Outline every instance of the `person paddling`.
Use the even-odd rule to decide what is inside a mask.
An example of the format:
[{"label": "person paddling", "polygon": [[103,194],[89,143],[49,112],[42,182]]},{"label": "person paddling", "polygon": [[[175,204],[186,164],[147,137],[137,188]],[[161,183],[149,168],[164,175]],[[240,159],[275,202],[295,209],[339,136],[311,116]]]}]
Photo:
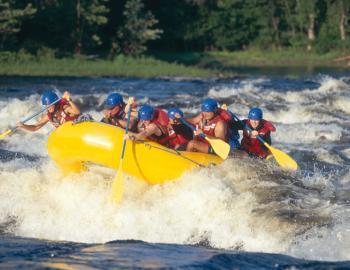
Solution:
[{"label": "person paddling", "polygon": [[[270,152],[257,138],[257,134],[266,142],[271,146],[271,132],[275,132],[276,130],[272,123],[268,121],[263,119],[263,111],[259,108],[252,108],[248,114],[248,119],[243,120],[243,127],[242,125],[243,133],[243,138],[241,144],[241,149],[248,153],[248,155],[263,158],[269,158],[267,157],[272,154]],[[248,132],[249,128],[251,129],[251,132]],[[245,126],[249,127],[248,129]]]},{"label": "person paddling", "polygon": [[80,113],[79,109],[72,100],[69,92],[65,91],[60,102],[58,96],[55,92],[51,91],[47,91],[41,96],[42,105],[47,106],[57,101],[59,101],[56,104],[52,105],[47,109],[47,113],[35,124],[31,125],[25,124],[21,122],[17,123],[17,127],[21,128],[25,130],[33,132],[38,130],[49,122],[51,122],[55,128],[59,127],[59,126],[68,121],[73,121],[79,117]]},{"label": "person paddling", "polygon": [[206,135],[211,137],[218,138],[228,143],[228,138],[227,125],[226,121],[221,115],[219,110],[218,103],[216,100],[208,98],[209,99],[204,100],[201,106],[201,113],[193,118],[187,119],[189,123],[196,127],[194,134],[195,138],[188,143],[187,147],[187,151],[194,151],[206,153],[215,153],[213,149],[210,145],[206,140],[199,136],[202,132]]},{"label": "person paddling", "polygon": [[[125,129],[127,124],[127,113],[129,109],[129,105],[125,104],[121,95],[117,93],[112,93],[106,98],[105,105],[105,110],[103,111],[104,117],[101,121],[102,122],[117,126],[118,126]],[[132,111],[130,117],[129,129],[132,130],[135,128],[137,122],[135,121],[137,120],[135,115],[136,111]],[[132,105],[131,106],[133,110],[136,106],[136,105],[134,97],[130,97]]]},{"label": "person paddling", "polygon": [[142,140],[146,139],[160,143],[166,146],[165,142],[161,143],[163,138],[167,137],[168,133],[167,126],[169,122],[169,119],[166,112],[162,109],[154,108],[149,105],[143,105],[138,112],[138,119],[139,121],[137,125],[137,133],[133,132],[129,132],[125,137],[126,139],[133,140]]},{"label": "person paddling", "polygon": [[189,141],[193,139],[193,131],[189,127],[182,123],[181,123],[180,119],[184,117],[184,113],[178,108],[170,108],[167,113],[169,118],[169,123],[167,126],[168,134],[169,135],[160,140],[160,144],[165,144],[170,148],[177,150],[182,151],[186,150],[187,144]]}]

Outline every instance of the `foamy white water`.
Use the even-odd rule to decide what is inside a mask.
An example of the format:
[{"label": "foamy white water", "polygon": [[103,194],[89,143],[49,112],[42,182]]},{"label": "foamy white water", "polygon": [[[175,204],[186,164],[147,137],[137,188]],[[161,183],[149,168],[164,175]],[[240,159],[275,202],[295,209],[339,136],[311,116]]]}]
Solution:
[{"label": "foamy white water", "polygon": [[[123,94],[135,94],[140,103],[149,102],[156,105],[181,106],[186,113],[197,113],[202,96],[215,97],[243,118],[251,106],[262,106],[266,118],[276,125],[277,131],[272,138],[275,146],[291,154],[301,166],[302,170],[296,174],[281,171],[276,165],[248,160],[231,159],[212,169],[202,169],[188,173],[176,181],[165,185],[149,186],[130,177],[126,179],[125,198],[120,206],[112,205],[108,199],[111,181],[116,173],[112,170],[94,166],[86,173],[63,177],[46,153],[46,138],[52,129],[49,125],[35,133],[18,132],[0,143],[0,155],[0,224],[7,224],[5,230],[17,236],[94,243],[126,239],[137,239],[149,242],[191,244],[206,243],[214,247],[249,251],[281,253],[309,259],[334,260],[350,260],[349,229],[350,182],[349,159],[349,86],[344,79],[326,77],[316,82],[319,86],[312,89],[293,89],[282,91],[264,85],[274,83],[267,79],[247,80],[210,86],[203,95],[202,84],[190,97],[186,92],[175,95],[165,93],[156,101],[133,89],[113,86],[117,89],[121,88]],[[40,107],[38,93],[28,93],[24,99],[0,97],[0,131],[6,130],[20,119],[37,111]],[[75,98],[97,121],[101,116],[100,110],[108,91],[100,91],[96,88],[92,93],[86,94],[77,91]]]}]

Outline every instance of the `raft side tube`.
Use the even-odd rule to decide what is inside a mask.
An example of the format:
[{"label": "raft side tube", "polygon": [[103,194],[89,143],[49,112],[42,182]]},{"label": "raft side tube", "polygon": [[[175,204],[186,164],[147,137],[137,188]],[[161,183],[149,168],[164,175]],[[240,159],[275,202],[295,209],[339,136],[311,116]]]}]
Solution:
[{"label": "raft side tube", "polygon": [[[121,128],[103,123],[95,122],[85,122],[72,125],[72,122],[67,122],[52,132],[48,139],[47,147],[49,155],[55,162],[64,174],[68,174],[73,172],[78,173],[85,170],[84,162],[89,162],[115,169],[119,169],[120,154],[125,131]],[[177,152],[160,145],[154,142],[141,142],[127,141],[123,165],[123,171],[128,174],[146,182],[150,184],[159,184],[179,178],[184,172],[199,167],[198,164],[205,166],[222,162],[222,159],[217,156],[208,154],[189,152]]]}]

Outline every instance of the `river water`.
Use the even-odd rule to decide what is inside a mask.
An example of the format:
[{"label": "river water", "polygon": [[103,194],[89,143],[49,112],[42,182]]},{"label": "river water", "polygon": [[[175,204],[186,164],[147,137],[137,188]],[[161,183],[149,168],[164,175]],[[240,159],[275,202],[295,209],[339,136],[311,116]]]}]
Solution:
[{"label": "river water", "polygon": [[100,120],[104,100],[109,92],[116,91],[126,96],[135,96],[139,105],[145,103],[166,108],[180,106],[188,116],[197,113],[204,98],[211,97],[226,105],[241,118],[245,118],[250,107],[260,106],[264,112],[264,118],[273,122],[278,130],[273,136],[273,145],[291,155],[299,164],[300,170],[295,173],[283,171],[274,164],[253,160],[230,159],[213,168],[200,169],[186,174],[176,181],[163,185],[149,186],[131,177],[126,177],[125,196],[120,206],[112,205],[108,199],[111,181],[116,173],[112,170],[92,165],[86,173],[63,177],[48,156],[46,150],[47,135],[54,129],[49,124],[35,133],[19,131],[0,142],[0,268],[104,269],[115,268],[258,269],[350,269],[350,77],[343,74],[322,74],[293,77],[257,75],[223,80],[211,79],[166,78],[149,80],[132,78],[40,78],[0,77],[0,132],[4,132],[19,120],[41,109],[40,96],[47,88],[61,93],[68,88],[83,112],[91,114],[96,120]]}]

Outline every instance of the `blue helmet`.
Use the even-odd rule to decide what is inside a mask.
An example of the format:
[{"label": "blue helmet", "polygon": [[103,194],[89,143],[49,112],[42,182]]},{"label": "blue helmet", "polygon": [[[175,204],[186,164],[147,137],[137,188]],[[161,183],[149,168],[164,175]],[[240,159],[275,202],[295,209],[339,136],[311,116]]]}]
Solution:
[{"label": "blue helmet", "polygon": [[122,105],[124,103],[121,95],[117,93],[111,93],[107,98],[105,103],[105,107],[108,109],[112,109],[114,107],[118,105]]},{"label": "blue helmet", "polygon": [[209,98],[207,99],[206,99],[202,102],[201,109],[202,112],[216,112],[216,111],[218,108],[218,102],[216,100]]},{"label": "blue helmet", "polygon": [[42,104],[46,106],[51,104],[58,100],[59,100],[59,98],[56,93],[55,93],[52,91],[48,91],[44,93],[41,98]]},{"label": "blue helmet", "polygon": [[177,118],[175,116],[175,114],[179,114],[181,117],[181,119],[184,115],[184,114],[181,109],[177,108],[173,108],[169,109],[167,113],[169,118],[173,120],[173,119]]},{"label": "blue helmet", "polygon": [[139,121],[140,120],[144,120],[144,121],[148,120],[152,120],[154,116],[154,108],[152,106],[148,105],[144,105],[139,109],[138,114]]},{"label": "blue helmet", "polygon": [[261,109],[259,108],[253,108],[249,111],[248,118],[248,119],[255,120],[261,120],[263,117],[263,113]]}]

